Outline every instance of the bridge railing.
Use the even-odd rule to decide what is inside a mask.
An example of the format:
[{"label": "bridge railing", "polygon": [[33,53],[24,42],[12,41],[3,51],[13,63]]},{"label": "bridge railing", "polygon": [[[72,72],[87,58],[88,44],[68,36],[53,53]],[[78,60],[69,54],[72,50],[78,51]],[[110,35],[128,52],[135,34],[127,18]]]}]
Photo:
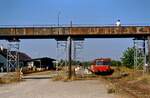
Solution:
[{"label": "bridge railing", "polygon": [[[38,24],[34,24],[32,25],[0,25],[0,28],[19,28],[34,27],[38,27],[36,28],[41,27],[46,27],[44,28],[49,27],[112,27],[117,25],[115,24],[71,24],[73,25],[67,24],[60,24],[59,26],[56,24],[42,24],[44,25]],[[150,24],[146,24],[143,23],[139,24],[121,24],[121,26],[150,26]]]}]

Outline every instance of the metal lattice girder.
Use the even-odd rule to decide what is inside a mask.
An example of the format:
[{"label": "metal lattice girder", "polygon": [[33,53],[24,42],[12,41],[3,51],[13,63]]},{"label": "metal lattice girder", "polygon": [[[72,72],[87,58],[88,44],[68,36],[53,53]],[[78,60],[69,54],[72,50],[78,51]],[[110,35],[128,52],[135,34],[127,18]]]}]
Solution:
[{"label": "metal lattice girder", "polygon": [[[63,60],[67,61],[67,54],[68,56],[67,51],[67,40],[57,40],[57,59],[59,63],[62,59]],[[66,66],[66,61],[65,64]],[[62,63],[61,65],[63,65]]]},{"label": "metal lattice girder", "polygon": [[82,56],[82,52],[84,51],[82,51],[84,47],[84,40],[73,40],[73,48],[74,46],[73,50],[74,48],[73,53],[73,57],[74,61],[79,61],[83,60]]},{"label": "metal lattice girder", "polygon": [[16,71],[14,70],[19,69],[19,47],[20,45],[18,40],[10,40],[12,41],[9,40],[7,44],[7,72],[12,71]]},{"label": "metal lattice girder", "polygon": [[145,39],[134,39],[134,68],[137,69],[143,69],[145,64],[146,64],[146,50]]}]

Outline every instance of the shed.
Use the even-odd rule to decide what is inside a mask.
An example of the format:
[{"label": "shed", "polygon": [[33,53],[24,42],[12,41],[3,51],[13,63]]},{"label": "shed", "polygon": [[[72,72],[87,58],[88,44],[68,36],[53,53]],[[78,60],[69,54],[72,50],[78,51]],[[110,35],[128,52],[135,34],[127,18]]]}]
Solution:
[{"label": "shed", "polygon": [[37,58],[25,61],[25,62],[27,65],[31,64],[31,66],[36,66],[36,68],[40,68],[51,69],[55,69],[53,62],[54,61],[56,60],[51,58],[45,57],[41,57],[43,58]]}]

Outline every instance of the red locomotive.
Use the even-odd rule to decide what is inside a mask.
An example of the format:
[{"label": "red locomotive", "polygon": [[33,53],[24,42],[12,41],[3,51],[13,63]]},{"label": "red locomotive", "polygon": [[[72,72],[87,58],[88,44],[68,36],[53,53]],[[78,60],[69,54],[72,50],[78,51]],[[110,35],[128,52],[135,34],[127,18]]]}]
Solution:
[{"label": "red locomotive", "polygon": [[92,64],[90,69],[91,71],[92,72],[99,75],[111,75],[114,71],[111,67],[111,59],[109,58],[98,58],[100,59],[95,59]]}]

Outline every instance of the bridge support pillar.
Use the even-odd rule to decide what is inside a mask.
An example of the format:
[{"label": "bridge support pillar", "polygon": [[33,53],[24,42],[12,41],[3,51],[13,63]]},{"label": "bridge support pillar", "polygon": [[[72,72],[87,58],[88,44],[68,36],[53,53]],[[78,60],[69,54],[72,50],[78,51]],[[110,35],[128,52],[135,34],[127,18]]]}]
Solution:
[{"label": "bridge support pillar", "polygon": [[20,41],[18,39],[14,39],[12,40],[8,40],[7,47],[7,72],[9,72],[13,70],[14,71],[19,71],[19,51]]},{"label": "bridge support pillar", "polygon": [[83,55],[82,54],[84,46],[84,39],[78,39],[80,40],[76,39],[73,39],[73,59],[75,62],[83,60]]},{"label": "bridge support pillar", "polygon": [[134,69],[137,70],[143,69],[145,72],[145,65],[147,64],[146,57],[146,50],[145,39],[141,38],[143,39],[139,39],[135,38],[134,41],[134,50],[135,48],[134,55]]},{"label": "bridge support pillar", "polygon": [[[56,39],[57,43],[57,58],[58,62],[56,66],[60,66],[63,67],[64,65],[67,66],[68,64],[68,73],[69,71],[68,75],[68,79],[71,79],[72,75],[74,75],[74,73],[72,71],[72,58],[74,61],[78,61],[81,60],[81,55],[80,55],[82,51],[83,47],[84,39],[78,38],[79,39],[75,38],[71,38],[71,36],[70,36],[66,39]],[[61,62],[61,60],[63,60],[66,62]],[[58,64],[59,62],[59,65]]]},{"label": "bridge support pillar", "polygon": [[[60,66],[67,66],[67,53],[68,55],[67,50],[67,39],[63,40],[56,39],[57,41],[57,60],[60,64]],[[64,62],[60,61],[62,60],[66,61]]]}]

